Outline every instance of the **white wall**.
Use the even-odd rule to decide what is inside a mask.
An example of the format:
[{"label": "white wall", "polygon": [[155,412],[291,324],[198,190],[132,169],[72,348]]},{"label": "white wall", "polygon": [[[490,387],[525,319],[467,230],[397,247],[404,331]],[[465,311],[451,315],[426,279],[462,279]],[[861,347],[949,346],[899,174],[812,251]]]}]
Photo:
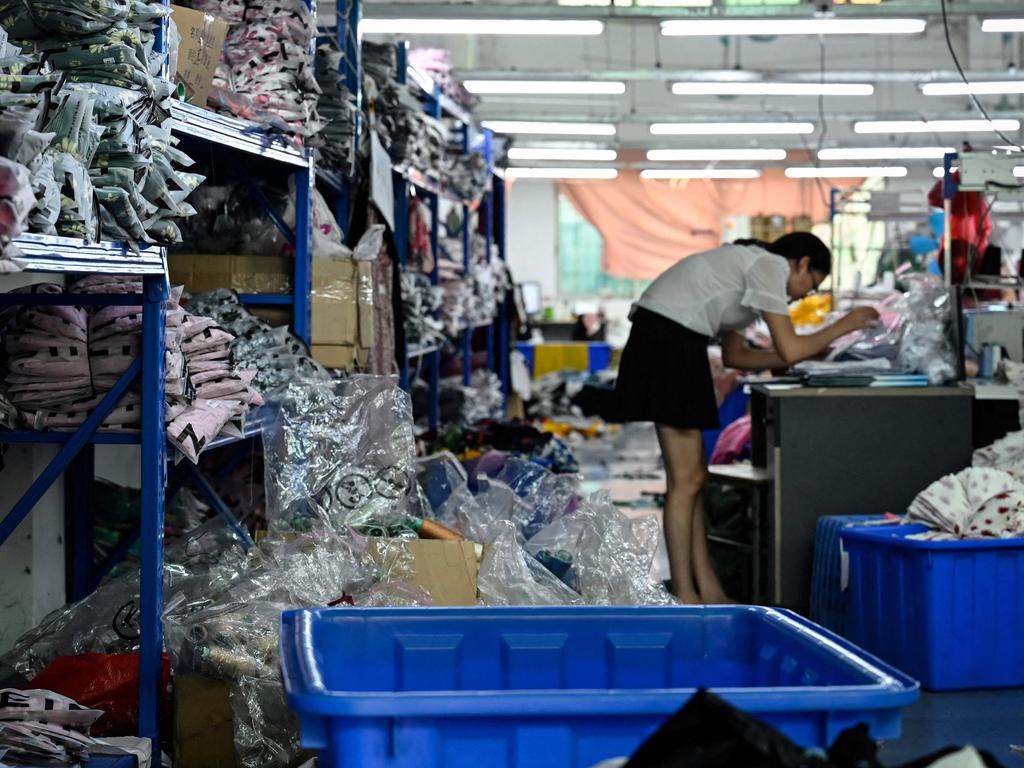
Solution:
[{"label": "white wall", "polygon": [[558,293],[557,194],[554,182],[545,180],[518,180],[511,184],[508,196],[507,242],[508,260],[514,279],[518,282],[537,282],[541,284],[545,304],[556,298]]}]

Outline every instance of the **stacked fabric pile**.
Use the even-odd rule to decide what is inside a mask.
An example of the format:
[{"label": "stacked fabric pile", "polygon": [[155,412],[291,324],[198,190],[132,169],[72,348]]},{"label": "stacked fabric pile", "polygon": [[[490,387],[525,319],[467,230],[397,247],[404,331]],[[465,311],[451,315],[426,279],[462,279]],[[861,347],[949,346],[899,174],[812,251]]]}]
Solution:
[{"label": "stacked fabric pile", "polygon": [[297,376],[308,379],[329,379],[330,375],[322,366],[310,357],[307,346],[284,326],[275,328],[251,313],[240,301],[236,293],[228,288],[192,295],[187,304],[195,314],[212,317],[219,327],[234,336],[230,344],[231,360],[234,366],[253,373],[252,383],[260,392],[270,395],[285,386],[291,378]]},{"label": "stacked fabric pile", "polygon": [[355,141],[358,112],[355,97],[344,84],[344,69],[346,65],[342,53],[333,42],[322,44],[317,48],[315,62],[316,79],[322,92],[319,102],[319,110],[324,122],[320,135],[320,152],[329,167],[350,175],[354,166],[356,150]]},{"label": "stacked fabric pile", "polygon": [[177,220],[195,213],[185,200],[204,178],[177,170],[191,165],[191,159],[173,147],[175,141],[163,126],[169,115],[170,82],[157,78],[164,58],[154,51],[156,30],[171,8],[158,2],[112,0],[92,3],[49,0],[33,4],[29,14],[20,0],[0,1],[0,25],[23,51],[18,57],[4,59],[0,70],[0,111],[15,110],[28,117],[43,133],[26,136],[33,148],[31,168],[39,212],[31,220],[32,231],[81,238],[164,244],[180,240]]},{"label": "stacked fabric pile", "polygon": [[987,467],[971,467],[955,475],[946,476],[923,491],[912,503],[908,511],[908,520],[925,524],[936,530],[920,536],[929,539],[994,537],[999,538],[1015,538],[1024,535],[1024,487],[1011,475],[1001,470]]},{"label": "stacked fabric pile", "polygon": [[441,309],[442,301],[440,289],[432,285],[428,276],[415,270],[403,269],[401,273],[401,291],[406,343],[411,346],[427,347],[442,344],[446,338],[443,324],[434,314]]},{"label": "stacked fabric pile", "polygon": [[483,194],[488,182],[488,168],[483,155],[477,152],[462,152],[460,147],[453,147],[450,142],[449,148],[442,171],[442,177],[445,187],[461,198],[467,200],[476,200]]},{"label": "stacked fabric pile", "polygon": [[0,688],[0,758],[5,764],[24,765],[71,766],[89,763],[89,749],[96,743],[89,735],[90,727],[104,712],[81,706],[71,699],[48,690]]},{"label": "stacked fabric pile", "polygon": [[368,119],[368,124],[373,126],[383,146],[396,164],[406,164],[425,172],[443,167],[449,133],[442,122],[425,114],[421,103],[407,86],[399,84],[396,79],[397,64],[394,46],[390,44],[380,44],[364,41],[362,45],[364,70],[366,75],[365,89],[367,109],[372,109],[372,119]]},{"label": "stacked fabric pile", "polygon": [[[8,428],[24,425],[37,430],[73,430],[80,426],[141,352],[142,308],[138,306],[101,306],[89,311],[79,306],[13,306],[0,315],[0,324],[8,360],[3,381],[7,405],[0,407],[0,413],[11,414],[11,405],[21,413],[3,419]],[[250,386],[255,373],[234,368],[229,362],[229,345],[235,338],[216,326],[214,319],[187,315],[178,304],[182,292],[180,287],[173,290],[166,306],[165,388],[167,399],[166,418],[172,443],[194,463],[203,447],[220,434],[240,434],[240,421],[250,406],[262,404],[261,396]],[[77,281],[68,291],[83,294],[141,294],[143,287],[141,279],[93,275]],[[139,394],[134,389],[126,393],[103,421],[103,429],[139,429],[141,415]],[[38,284],[22,290],[29,301],[32,294],[61,294],[64,289],[54,284]]]},{"label": "stacked fabric pile", "polygon": [[323,124],[317,108],[320,91],[310,59],[310,42],[316,34],[315,17],[305,0],[272,0],[265,2],[250,0],[186,0],[183,5],[221,18],[231,25],[207,103],[223,112],[255,121],[268,129],[296,137],[307,144],[318,134]]},{"label": "stacked fabric pile", "polygon": [[474,96],[470,94],[454,74],[450,54],[447,50],[435,48],[416,48],[409,51],[408,58],[409,64],[417,68],[426,74],[436,83],[440,86],[442,92],[454,101],[467,109],[475,108],[477,101]]}]

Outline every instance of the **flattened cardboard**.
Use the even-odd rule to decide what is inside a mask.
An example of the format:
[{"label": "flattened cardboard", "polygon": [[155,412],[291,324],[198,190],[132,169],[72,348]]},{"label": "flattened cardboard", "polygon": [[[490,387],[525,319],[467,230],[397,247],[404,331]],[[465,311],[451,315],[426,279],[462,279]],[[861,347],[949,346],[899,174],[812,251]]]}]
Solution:
[{"label": "flattened cardboard", "polygon": [[174,732],[175,756],[175,767],[180,768],[230,768],[236,765],[234,742],[233,717],[229,699],[230,684],[226,681],[194,675],[176,675],[175,680]]},{"label": "flattened cardboard", "polygon": [[356,264],[350,259],[314,258],[312,268],[312,292],[311,296],[312,318],[312,345],[338,345],[355,346],[358,341],[358,328],[359,318],[356,295]]},{"label": "flattened cardboard", "polygon": [[183,84],[185,88],[185,101],[204,108],[229,27],[227,22],[212,15],[190,9],[172,5],[173,19],[181,38],[178,54],[175,81]]}]

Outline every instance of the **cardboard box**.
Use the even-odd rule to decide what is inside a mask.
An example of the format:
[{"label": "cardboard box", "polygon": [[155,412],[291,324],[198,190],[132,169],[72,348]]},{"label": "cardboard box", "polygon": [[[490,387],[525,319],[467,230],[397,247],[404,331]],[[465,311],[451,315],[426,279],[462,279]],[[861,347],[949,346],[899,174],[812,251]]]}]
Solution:
[{"label": "cardboard box", "polygon": [[477,587],[478,563],[475,543],[466,541],[412,540],[388,540],[388,545],[382,554],[376,556],[383,558],[387,569],[407,552],[412,555],[412,577],[408,580],[413,584],[421,587],[431,596],[434,606],[471,606],[477,604]]},{"label": "cardboard box", "polygon": [[360,261],[357,264],[358,294],[359,342],[359,346],[368,349],[373,347],[374,341],[374,304],[375,288],[373,279],[372,262]]},{"label": "cardboard box", "polygon": [[348,370],[354,367],[357,359],[356,348],[350,345],[321,345],[313,344],[311,348],[311,354],[314,359],[326,368]]},{"label": "cardboard box", "polygon": [[185,88],[185,101],[201,107],[206,107],[207,98],[230,24],[220,18],[194,10],[172,5],[173,20],[181,38],[178,54],[175,81],[183,84]]},{"label": "cardboard box", "polygon": [[290,326],[293,320],[293,310],[289,307],[250,305],[247,308],[252,314],[274,327],[285,326]]},{"label": "cardboard box", "polygon": [[234,742],[233,717],[229,699],[230,684],[226,681],[194,675],[176,675],[174,686],[174,724],[175,768],[224,768],[236,765]]},{"label": "cardboard box", "polygon": [[351,259],[336,259],[317,257],[312,260],[312,292],[311,296],[312,322],[311,340],[313,345],[356,346],[358,341],[358,328],[359,318],[356,294],[356,265]]},{"label": "cardboard box", "polygon": [[294,268],[294,262],[291,258],[279,257],[220,254],[183,254],[173,253],[168,255],[168,266],[172,283],[184,285],[193,292],[205,291],[220,288],[231,288],[241,293],[291,293]]}]

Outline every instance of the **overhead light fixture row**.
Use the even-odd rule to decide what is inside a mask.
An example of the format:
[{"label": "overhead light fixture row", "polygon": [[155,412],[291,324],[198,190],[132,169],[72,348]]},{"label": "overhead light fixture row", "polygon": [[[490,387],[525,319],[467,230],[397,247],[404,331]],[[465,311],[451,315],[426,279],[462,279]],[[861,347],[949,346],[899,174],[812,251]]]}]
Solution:
[{"label": "overhead light fixture row", "polygon": [[811,122],[681,122],[679,123],[655,123],[650,125],[650,133],[654,135],[791,135],[812,134],[816,128]]},{"label": "overhead light fixture row", "polygon": [[926,120],[888,121],[859,121],[854,124],[854,131],[861,134],[876,133],[923,133],[1015,131],[1020,129],[1020,122],[1015,119],[995,119],[990,121],[982,119],[969,119],[965,120]]},{"label": "overhead light fixture row", "polygon": [[787,153],[785,149],[659,149],[647,151],[647,159],[654,162],[714,161],[777,161],[786,159]]},{"label": "overhead light fixture row", "polygon": [[745,18],[717,19],[678,19],[663,21],[661,25],[661,33],[666,36],[767,36],[790,35],[829,35],[846,34],[850,35],[879,34],[891,35],[920,33],[926,29],[926,20],[913,18],[810,18],[790,19],[768,18],[749,19]]},{"label": "overhead light fixture row", "polygon": [[902,166],[866,166],[824,167],[801,166],[786,168],[785,174],[788,178],[797,179],[820,178],[856,178],[887,177],[898,178],[907,176],[907,168]]},{"label": "overhead light fixture row", "polygon": [[[938,166],[933,169],[933,176],[940,179],[944,177],[945,173],[943,166]],[[1017,178],[1024,178],[1024,166],[1015,166],[1013,170],[1013,175]],[[957,170],[955,167],[951,170]]]},{"label": "overhead light fixture row", "polygon": [[626,83],[621,81],[558,81],[536,80],[465,80],[462,85],[471,93],[479,95],[620,95],[626,92]]},{"label": "overhead light fixture row", "polygon": [[483,120],[481,126],[500,134],[564,135],[577,136],[612,136],[616,134],[616,126],[611,123],[593,123],[545,121]]},{"label": "overhead light fixture row", "polygon": [[990,95],[1019,94],[1024,93],[1024,79],[1015,81],[977,81],[966,83],[961,81],[926,83],[921,86],[922,94],[929,96],[972,95]]},{"label": "overhead light fixture row", "polygon": [[510,160],[519,161],[578,161],[601,162],[613,161],[617,159],[617,152],[612,149],[586,148],[531,147],[514,147],[509,149],[507,155]]},{"label": "overhead light fixture row", "polygon": [[982,32],[1004,33],[1024,32],[1024,18],[995,18],[982,20]]},{"label": "overhead light fixture row", "polygon": [[672,87],[673,94],[686,96],[703,95],[726,96],[815,96],[824,95],[847,96],[871,96],[874,92],[874,85],[869,83],[806,83],[784,82],[691,82],[675,82]]},{"label": "overhead light fixture row", "polygon": [[508,167],[506,171],[506,178],[515,179],[554,179],[607,180],[614,179],[619,175],[616,168],[566,168],[544,167]]},{"label": "overhead light fixture row", "polygon": [[758,179],[762,174],[759,169],[716,168],[689,169],[643,169],[640,174],[641,178],[655,180],[688,179]]},{"label": "overhead light fixture row", "polygon": [[545,19],[460,19],[414,18],[364,18],[360,23],[359,31],[363,34],[436,35],[502,35],[547,36],[600,36],[604,30],[604,22],[597,20]]},{"label": "overhead light fixture row", "polygon": [[956,152],[956,148],[948,147],[858,147],[856,148],[829,148],[820,150],[817,154],[818,159],[829,161],[852,160],[913,160],[942,159],[947,153]]}]

